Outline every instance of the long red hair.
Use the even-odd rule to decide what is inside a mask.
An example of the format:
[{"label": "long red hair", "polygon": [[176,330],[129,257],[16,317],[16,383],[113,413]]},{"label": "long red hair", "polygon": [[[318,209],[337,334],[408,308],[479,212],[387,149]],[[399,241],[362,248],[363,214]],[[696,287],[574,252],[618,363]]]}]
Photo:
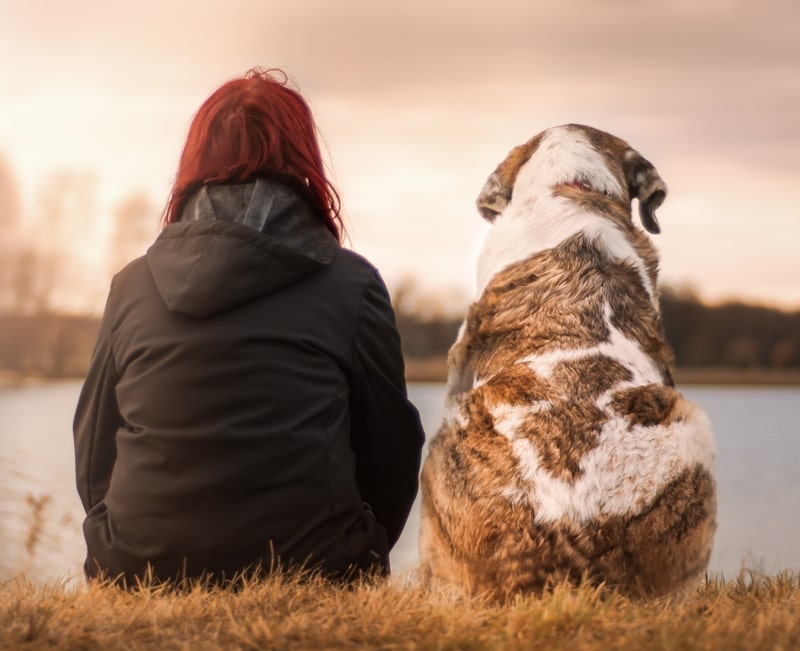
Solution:
[{"label": "long red hair", "polygon": [[286,74],[279,70],[251,69],[243,77],[226,82],[204,102],[193,119],[180,160],[176,178],[165,211],[163,221],[165,226],[179,220],[189,197],[203,185],[215,183],[245,183],[258,177],[287,182],[306,195],[327,228],[341,241],[344,233],[338,194],[326,176],[311,110],[299,92],[290,87]]}]

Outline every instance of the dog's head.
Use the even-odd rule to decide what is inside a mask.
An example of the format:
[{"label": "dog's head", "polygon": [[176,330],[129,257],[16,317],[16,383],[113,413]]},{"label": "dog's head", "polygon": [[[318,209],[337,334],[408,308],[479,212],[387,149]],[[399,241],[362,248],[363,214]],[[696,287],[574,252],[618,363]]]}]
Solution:
[{"label": "dog's head", "polygon": [[652,164],[621,139],[588,126],[570,124],[549,129],[537,135],[526,143],[513,149],[488,178],[477,200],[478,209],[484,218],[491,222],[506,209],[513,198],[528,202],[539,191],[551,192],[561,186],[596,195],[596,200],[624,202],[629,210],[632,199],[637,197],[642,224],[651,234],[661,231],[654,213],[666,197],[667,187]]}]

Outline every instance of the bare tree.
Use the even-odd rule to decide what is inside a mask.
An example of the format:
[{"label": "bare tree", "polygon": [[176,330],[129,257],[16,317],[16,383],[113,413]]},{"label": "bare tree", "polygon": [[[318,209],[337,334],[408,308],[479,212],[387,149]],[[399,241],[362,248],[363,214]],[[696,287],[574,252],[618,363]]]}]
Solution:
[{"label": "bare tree", "polygon": [[143,254],[155,236],[158,223],[158,212],[147,194],[143,192],[138,192],[127,197],[120,202],[114,211],[110,237],[110,260],[112,273],[117,271],[133,259]]},{"label": "bare tree", "polygon": [[19,228],[20,206],[19,195],[12,167],[4,157],[0,154],[0,311],[10,311],[15,309],[15,295],[14,286],[19,254]]},{"label": "bare tree", "polygon": [[20,212],[19,195],[14,173],[10,164],[1,153],[0,156],[0,242],[4,242],[11,231],[15,231],[18,224]]},{"label": "bare tree", "polygon": [[90,270],[100,254],[95,239],[97,224],[95,205],[95,178],[92,173],[67,170],[61,170],[48,175],[38,188],[35,232],[33,240],[35,247],[24,278],[19,280],[30,292],[28,311],[40,312],[56,309],[69,298],[88,294],[92,280]]}]

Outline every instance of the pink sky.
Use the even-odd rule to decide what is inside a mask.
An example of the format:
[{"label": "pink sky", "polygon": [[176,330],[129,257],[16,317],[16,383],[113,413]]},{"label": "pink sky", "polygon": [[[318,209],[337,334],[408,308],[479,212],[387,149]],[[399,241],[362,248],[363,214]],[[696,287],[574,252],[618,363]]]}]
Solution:
[{"label": "pink sky", "polygon": [[[70,3],[0,0],[0,154],[14,169],[31,221],[38,184],[56,169],[74,169],[94,173],[100,221],[125,196],[142,189],[160,206],[165,200],[189,120],[203,99],[219,84],[255,65],[286,68],[311,104],[325,139],[347,214],[353,248],[371,258],[392,286],[412,275],[423,289],[470,296],[475,283],[474,258],[484,228],[473,202],[487,175],[511,148],[551,125],[572,122],[591,124],[626,139],[656,165],[671,191],[659,215],[664,232],[654,239],[662,254],[662,280],[675,285],[691,285],[705,298],[715,301],[735,297],[800,309],[800,4],[794,0],[732,1],[569,0],[553,3],[500,0],[480,4],[464,1],[383,3],[372,0],[193,3],[143,0],[131,5],[85,0]],[[73,253],[99,265],[102,222],[74,244]],[[103,297],[108,278],[96,278]]]}]

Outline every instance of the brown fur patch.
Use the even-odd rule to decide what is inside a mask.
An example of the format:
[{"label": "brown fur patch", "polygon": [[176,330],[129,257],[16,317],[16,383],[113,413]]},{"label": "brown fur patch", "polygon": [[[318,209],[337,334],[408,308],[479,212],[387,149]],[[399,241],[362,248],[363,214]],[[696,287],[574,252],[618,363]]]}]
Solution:
[{"label": "brown fur patch", "polygon": [[596,447],[601,429],[608,419],[607,414],[596,406],[596,399],[610,387],[631,377],[629,371],[613,359],[598,355],[582,359],[559,363],[554,369],[550,379],[551,392],[548,399],[553,408],[527,416],[524,428],[518,434],[527,438],[539,453],[541,467],[555,477],[568,481],[573,480],[582,474],[580,463],[584,456]]},{"label": "brown fur patch", "polygon": [[526,364],[514,364],[502,369],[477,390],[484,398],[487,404],[493,407],[499,405],[520,406],[529,405],[539,401],[548,401],[555,397],[555,389],[550,383],[533,372]]},{"label": "brown fur patch", "polygon": [[[445,425],[430,445],[429,455],[422,468],[421,481],[425,513],[432,515],[430,526],[437,538],[446,543],[448,551],[454,558],[466,561],[482,558],[492,553],[499,537],[505,535],[506,528],[501,515],[507,508],[503,492],[519,474],[516,460],[511,451],[509,441],[492,430],[477,432],[471,427],[468,431],[453,425]],[[476,412],[481,410],[480,400],[476,400],[473,408]],[[489,424],[491,417],[484,413],[480,420]],[[479,521],[482,526],[473,526]]]},{"label": "brown fur patch", "polygon": [[472,305],[467,316],[465,336],[462,345],[466,345],[466,355],[476,377],[486,377],[501,369],[512,365],[525,355],[565,349],[588,348],[606,340],[609,334],[603,319],[603,306],[597,297],[602,294],[603,280],[596,272],[597,266],[604,264],[596,248],[587,245],[582,238],[576,237],[563,245],[511,266],[494,277],[478,301]]},{"label": "brown fur patch", "polygon": [[603,317],[604,301],[608,301],[613,312],[612,324],[640,345],[643,351],[654,359],[666,381],[672,362],[672,353],[663,338],[660,316],[641,282],[638,271],[631,264],[605,257],[595,245],[578,234],[555,248],[535,255],[502,271],[493,278],[478,301],[473,304],[468,313],[465,340],[461,342],[474,374],[482,378],[494,370],[513,364],[523,355],[565,349],[588,348],[608,340],[608,332]]},{"label": "brown fur patch", "polygon": [[580,403],[563,410],[561,403],[546,412],[534,414],[528,417],[520,434],[529,440],[538,452],[541,468],[554,477],[568,481],[573,480],[581,474],[580,463],[583,457],[597,445],[599,434],[607,418],[601,410],[591,404]]},{"label": "brown fur patch", "polygon": [[[473,594],[487,594],[501,600],[519,592],[540,592],[551,581],[578,580],[584,577],[607,584],[635,597],[662,595],[675,588],[699,580],[707,564],[716,523],[714,480],[706,470],[699,467],[685,471],[662,490],[644,512],[631,516],[615,516],[580,525],[566,520],[550,524],[534,523],[532,511],[518,507],[509,521],[495,523],[494,548],[484,557],[463,558],[455,569]],[[440,577],[449,580],[457,577]]]},{"label": "brown fur patch", "polygon": [[658,385],[648,385],[641,387],[636,387],[616,392],[611,404],[615,411],[626,416],[632,424],[638,424],[646,426],[660,425],[667,425],[675,420],[674,412],[675,404],[681,397],[673,387]]}]

